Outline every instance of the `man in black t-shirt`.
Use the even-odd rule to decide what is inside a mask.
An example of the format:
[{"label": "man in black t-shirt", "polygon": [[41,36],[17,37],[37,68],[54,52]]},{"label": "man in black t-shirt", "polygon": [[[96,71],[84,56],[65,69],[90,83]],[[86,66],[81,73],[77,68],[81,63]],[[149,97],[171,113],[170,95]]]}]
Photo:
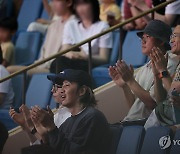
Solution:
[{"label": "man in black t-shirt", "polygon": [[[75,70],[69,69],[62,72],[57,75],[51,75],[47,78],[52,81],[54,85],[61,86],[62,93],[61,97],[62,101],[62,105],[68,108],[72,115],[70,118],[68,118],[58,129],[55,125],[52,117],[45,111],[36,106],[32,110],[31,114],[32,120],[35,126],[42,126],[42,127],[46,129],[46,139],[43,140],[44,143],[47,143],[60,154],[109,154],[109,150],[111,141],[111,136],[108,123],[106,119],[102,113],[98,110],[94,108],[96,104],[95,98],[92,89],[91,78],[86,72],[79,70]],[[37,132],[39,128],[37,127]]]}]

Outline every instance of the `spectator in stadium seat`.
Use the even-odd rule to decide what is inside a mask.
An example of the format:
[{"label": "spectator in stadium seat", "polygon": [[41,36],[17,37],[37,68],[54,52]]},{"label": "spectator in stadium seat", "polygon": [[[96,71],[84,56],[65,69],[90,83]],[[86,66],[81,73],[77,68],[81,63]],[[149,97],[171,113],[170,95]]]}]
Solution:
[{"label": "spectator in stadium seat", "polygon": [[32,108],[31,118],[37,130],[39,126],[46,128],[47,138],[43,142],[48,144],[59,153],[64,154],[71,154],[69,153],[78,154],[82,154],[86,153],[95,154],[109,154],[109,146],[111,142],[111,135],[110,131],[109,126],[106,119],[102,113],[93,107],[97,104],[92,90],[92,84],[91,77],[85,72],[81,70],[76,70],[68,69],[56,75],[49,75],[48,79],[57,84],[62,86],[62,105],[67,107],[71,113],[71,117],[66,120],[58,129],[55,125],[53,120],[49,113],[42,109],[36,106]]},{"label": "spectator in stadium seat", "polygon": [[14,49],[15,51],[14,44],[11,42],[12,38],[12,37],[16,31],[18,27],[18,25],[16,19],[8,17],[1,19],[0,22],[0,45],[2,49],[3,57],[3,61],[2,65],[6,67],[10,65],[14,65]]},{"label": "spectator in stadium seat", "polygon": [[100,19],[103,21],[108,22],[110,26],[113,26],[117,24],[121,21],[121,12],[120,7],[116,4],[115,0],[101,0],[100,3]]},{"label": "spectator in stadium seat", "polygon": [[[130,109],[127,115],[122,122],[123,123],[132,121],[141,119],[148,118],[154,108],[155,108],[156,104],[154,93],[154,76],[152,70],[151,62],[150,60],[147,64],[140,68],[134,78],[134,71],[131,65],[130,67],[123,61],[118,61],[116,65],[117,66],[111,67],[109,69],[109,73],[113,80],[117,85],[123,89],[128,104]],[[153,48],[156,47],[160,48],[165,55],[170,48],[169,42],[171,33],[171,29],[168,25],[161,21],[157,20],[152,20],[146,27],[142,32],[137,33],[137,34],[142,40],[142,51],[144,55],[150,56],[151,53]],[[175,70],[177,66],[178,62],[172,54],[169,54],[168,71],[169,69],[170,74],[174,74]]]},{"label": "spectator in stadium seat", "polygon": [[[155,89],[155,96],[157,104],[157,106],[153,111],[147,121],[145,125],[146,129],[153,126],[160,126],[158,125],[167,126],[171,126],[175,124],[180,124],[180,117],[176,114],[179,109],[180,105],[180,64],[178,64],[175,75],[171,76],[167,69],[167,62],[168,60],[166,56],[165,58],[159,48],[154,48],[153,51],[150,56],[153,66],[152,64],[154,76],[155,86],[154,91]],[[174,30],[173,34],[171,35],[171,39],[172,47],[171,52],[177,55],[180,62],[180,25],[178,25]],[[173,112],[171,103],[173,103],[174,112]]]},{"label": "spectator in stadium seat", "polygon": [[[156,12],[155,13],[154,17],[156,17],[154,18],[162,21],[166,23],[172,27],[176,26],[178,22],[180,19],[180,1],[178,0],[166,6],[165,10],[165,14],[163,15]],[[146,5],[148,4],[145,4],[143,0],[132,0],[135,1],[133,5],[136,10],[138,7],[139,11],[139,12],[143,12],[148,10],[150,8]],[[148,16],[145,17],[147,18],[143,18],[148,22],[148,19],[151,19],[146,17]],[[165,0],[167,1],[169,0]]]},{"label": "spectator in stadium seat", "polygon": [[[25,130],[30,140],[31,144],[32,145],[41,144],[41,137],[39,133],[37,132],[33,135],[30,133],[34,127],[34,126],[31,120],[30,116],[30,112],[28,108],[24,105],[22,105],[19,110],[20,112],[21,113],[16,112],[12,107],[9,112],[9,113],[12,119]],[[61,104],[62,100],[62,90],[61,86],[54,83],[52,90],[52,95],[56,103],[57,103],[60,105],[59,108],[54,115],[52,114],[54,117],[54,121],[55,125],[59,128],[64,121],[71,116],[70,112],[69,111],[65,106],[64,108]],[[50,113],[52,113],[49,107],[47,108]]]},{"label": "spectator in stadium seat", "polygon": [[[14,99],[14,95],[11,79],[6,81],[5,81],[1,83],[0,84],[0,109],[9,109],[12,104]],[[1,46],[0,48],[0,79],[4,78],[10,75],[8,71],[6,69],[2,64],[3,62],[2,53]]]},{"label": "spectator in stadium seat", "polygon": [[48,0],[42,0],[44,8],[48,14],[48,15],[50,18],[49,20],[43,19],[41,18],[36,20],[36,22],[33,22],[28,26],[27,31],[37,31],[43,34],[45,34],[50,24],[54,21],[58,20],[59,18],[59,17],[54,10],[54,6],[53,6],[55,2],[59,0],[53,0],[52,2],[48,2]]},{"label": "spectator in stadium seat", "polygon": [[0,154],[2,154],[3,148],[5,144],[7,139],[8,139],[8,132],[4,125],[0,122]]},{"label": "spectator in stadium seat", "polygon": [[[40,56],[38,60],[33,63],[35,63],[48,57],[59,52],[62,48],[62,39],[64,26],[66,23],[66,22],[71,20],[75,18],[75,16],[71,14],[73,13],[72,6],[73,4],[72,0],[68,0],[64,1],[60,0],[55,0],[53,1],[54,5],[54,8],[56,12],[61,18],[58,20],[54,22],[49,26],[45,40],[45,41],[41,49]],[[51,60],[35,68],[28,71],[27,73],[30,75],[38,73],[45,73],[49,72],[49,69],[52,62],[52,60]],[[25,66],[11,66],[7,68],[10,73],[13,73],[23,68],[25,68]]]},{"label": "spectator in stadium seat", "polygon": [[[100,11],[99,4],[98,0],[75,0],[74,3],[75,12],[78,18],[69,22],[65,25],[64,31],[63,42],[63,49],[67,49],[80,42],[109,28],[109,25],[99,19]],[[76,69],[81,69],[87,71],[88,69],[88,59],[89,51],[88,44],[83,45],[77,49],[73,49],[76,51],[72,51],[58,58],[58,72],[62,71],[69,68]],[[92,41],[91,40],[92,52],[92,58],[93,66],[104,64],[108,62],[112,46],[112,35],[113,34],[109,33],[96,39]],[[52,64],[51,68],[51,72],[55,73],[56,63],[56,61]]]}]

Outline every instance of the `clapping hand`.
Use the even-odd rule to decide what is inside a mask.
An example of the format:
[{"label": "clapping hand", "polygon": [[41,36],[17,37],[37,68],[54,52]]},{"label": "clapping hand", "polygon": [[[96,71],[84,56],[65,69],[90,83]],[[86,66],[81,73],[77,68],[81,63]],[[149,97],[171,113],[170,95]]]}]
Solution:
[{"label": "clapping hand", "polygon": [[159,48],[155,47],[152,49],[151,55],[150,53],[150,58],[152,62],[153,72],[156,76],[157,74],[162,72],[166,70],[167,70],[168,58],[168,54],[165,55],[165,57],[163,53]]}]

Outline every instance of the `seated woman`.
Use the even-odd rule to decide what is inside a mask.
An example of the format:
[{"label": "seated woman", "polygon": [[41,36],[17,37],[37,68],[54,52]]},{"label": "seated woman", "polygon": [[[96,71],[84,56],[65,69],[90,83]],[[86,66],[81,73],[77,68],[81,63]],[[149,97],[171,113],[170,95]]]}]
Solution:
[{"label": "seated woman", "polygon": [[[145,128],[149,128],[149,127],[162,125],[163,126],[172,126],[178,124],[180,124],[180,115],[179,117],[180,111],[180,64],[178,65],[174,78],[170,76],[169,72],[167,70],[167,66],[168,58],[165,58],[162,53],[157,47],[152,50],[151,57],[154,76],[155,86],[154,92],[157,104],[157,106],[148,119],[145,125]],[[178,55],[177,57],[179,58],[180,52],[180,25],[178,25],[174,30],[173,35],[172,33],[171,38],[172,47],[171,49],[172,53]]]},{"label": "seated woman", "polygon": [[[75,12],[78,18],[72,21],[67,23],[65,26],[63,36],[63,49],[67,49],[78,43],[103,31],[109,28],[108,24],[104,22],[99,20],[100,11],[99,4],[98,0],[75,0],[74,3]],[[61,57],[57,60],[58,62],[58,68],[57,72],[63,71],[65,69],[70,69],[68,68],[77,69],[81,69],[87,71],[88,69],[88,59],[89,51],[88,44],[83,44],[80,48],[70,52]],[[110,52],[112,47],[112,35],[113,34],[109,33],[97,39],[96,39],[91,42],[92,50],[92,56],[93,66],[95,66],[107,63],[109,59]],[[51,66],[51,72],[55,73],[56,66],[56,62],[55,60]]]},{"label": "seated woman", "polygon": [[44,110],[36,106],[32,108],[31,114],[31,118],[34,124],[37,131],[41,126],[46,132],[47,136],[43,138],[43,143],[47,143],[54,149],[59,153],[64,154],[82,154],[86,153],[97,154],[109,154],[109,145],[111,142],[111,136],[108,123],[106,119],[102,113],[93,107],[97,104],[96,103],[95,98],[92,89],[92,83],[91,78],[85,71],[68,69],[56,75],[49,75],[48,78],[50,80],[54,83],[62,86],[62,96],[61,94],[62,101],[62,105],[68,108],[71,113],[71,117],[66,120],[59,128],[56,127],[52,117]]}]

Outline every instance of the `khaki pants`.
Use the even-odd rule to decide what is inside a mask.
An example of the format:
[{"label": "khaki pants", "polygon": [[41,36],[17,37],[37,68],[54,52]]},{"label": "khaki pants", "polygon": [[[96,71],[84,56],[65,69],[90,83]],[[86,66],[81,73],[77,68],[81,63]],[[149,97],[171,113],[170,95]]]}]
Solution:
[{"label": "khaki pants", "polygon": [[[28,71],[27,72],[28,75],[31,76],[34,74],[43,73],[49,73],[49,69],[45,68],[37,67],[35,68],[34,68]],[[20,71],[20,70],[25,68],[27,66],[23,66],[13,65],[15,66],[11,66],[7,67],[7,71],[8,69],[9,73],[12,73],[10,74],[17,72],[15,71]]]}]

